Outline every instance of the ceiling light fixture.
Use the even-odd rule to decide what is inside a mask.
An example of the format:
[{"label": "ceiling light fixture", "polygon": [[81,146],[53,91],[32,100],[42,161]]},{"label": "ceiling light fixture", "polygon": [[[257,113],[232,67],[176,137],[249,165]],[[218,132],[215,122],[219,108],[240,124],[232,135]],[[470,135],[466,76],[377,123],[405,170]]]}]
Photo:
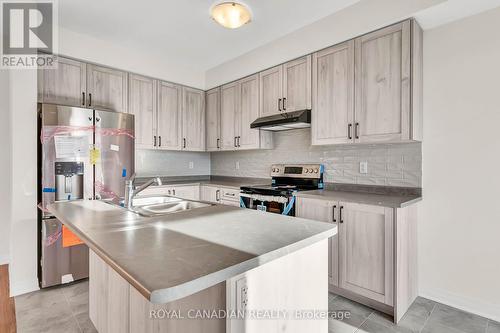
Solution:
[{"label": "ceiling light fixture", "polygon": [[230,29],[234,29],[238,28],[251,21],[251,13],[249,8],[242,3],[234,2],[221,2],[223,3],[214,4],[210,10],[211,16],[215,21],[225,27]]}]

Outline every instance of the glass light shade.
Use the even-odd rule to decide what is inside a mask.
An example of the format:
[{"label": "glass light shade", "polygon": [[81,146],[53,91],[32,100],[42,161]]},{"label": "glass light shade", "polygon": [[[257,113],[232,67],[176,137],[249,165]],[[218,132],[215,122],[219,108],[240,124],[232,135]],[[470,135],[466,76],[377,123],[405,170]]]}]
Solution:
[{"label": "glass light shade", "polygon": [[244,5],[240,3],[234,2],[223,2],[213,6],[211,10],[211,15],[214,20],[223,26],[227,28],[232,29],[238,28],[247,23],[251,21],[251,13],[249,9]]}]

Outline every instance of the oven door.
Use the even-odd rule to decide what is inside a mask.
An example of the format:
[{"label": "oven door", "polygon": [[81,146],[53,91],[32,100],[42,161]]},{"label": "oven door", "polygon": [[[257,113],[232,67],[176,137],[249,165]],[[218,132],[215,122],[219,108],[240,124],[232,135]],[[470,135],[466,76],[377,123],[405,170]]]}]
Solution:
[{"label": "oven door", "polygon": [[295,196],[280,196],[264,195],[252,193],[248,193],[242,192],[240,195],[240,206],[243,208],[253,209],[268,212],[280,214],[284,215],[295,216]]}]

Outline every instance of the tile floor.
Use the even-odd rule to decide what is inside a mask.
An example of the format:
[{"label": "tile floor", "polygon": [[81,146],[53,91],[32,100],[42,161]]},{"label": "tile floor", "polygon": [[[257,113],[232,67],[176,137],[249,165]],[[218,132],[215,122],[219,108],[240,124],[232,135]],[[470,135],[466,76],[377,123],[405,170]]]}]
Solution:
[{"label": "tile floor", "polygon": [[[329,319],[329,333],[339,333],[356,332],[361,333],[398,332],[447,333],[500,333],[500,323],[422,298],[417,299],[397,326],[393,324],[390,317],[337,295],[329,294],[329,311],[341,310],[350,311],[350,317],[342,320]],[[84,333],[96,331],[88,316],[88,281],[84,281],[65,286],[47,289],[16,297],[15,301],[18,333],[32,332],[69,333]]]}]

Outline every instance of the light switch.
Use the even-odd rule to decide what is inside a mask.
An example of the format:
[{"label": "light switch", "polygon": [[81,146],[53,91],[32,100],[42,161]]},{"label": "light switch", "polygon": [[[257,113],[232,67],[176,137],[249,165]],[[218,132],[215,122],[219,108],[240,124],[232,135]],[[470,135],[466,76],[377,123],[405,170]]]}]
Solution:
[{"label": "light switch", "polygon": [[239,161],[236,161],[235,165],[235,169],[238,170],[240,169],[240,165]]},{"label": "light switch", "polygon": [[359,168],[359,172],[362,174],[367,174],[368,172],[368,165],[367,161],[362,161],[361,163],[360,161]]},{"label": "light switch", "polygon": [[190,162],[189,163],[189,169],[193,169],[194,167],[194,162],[192,161]]}]

